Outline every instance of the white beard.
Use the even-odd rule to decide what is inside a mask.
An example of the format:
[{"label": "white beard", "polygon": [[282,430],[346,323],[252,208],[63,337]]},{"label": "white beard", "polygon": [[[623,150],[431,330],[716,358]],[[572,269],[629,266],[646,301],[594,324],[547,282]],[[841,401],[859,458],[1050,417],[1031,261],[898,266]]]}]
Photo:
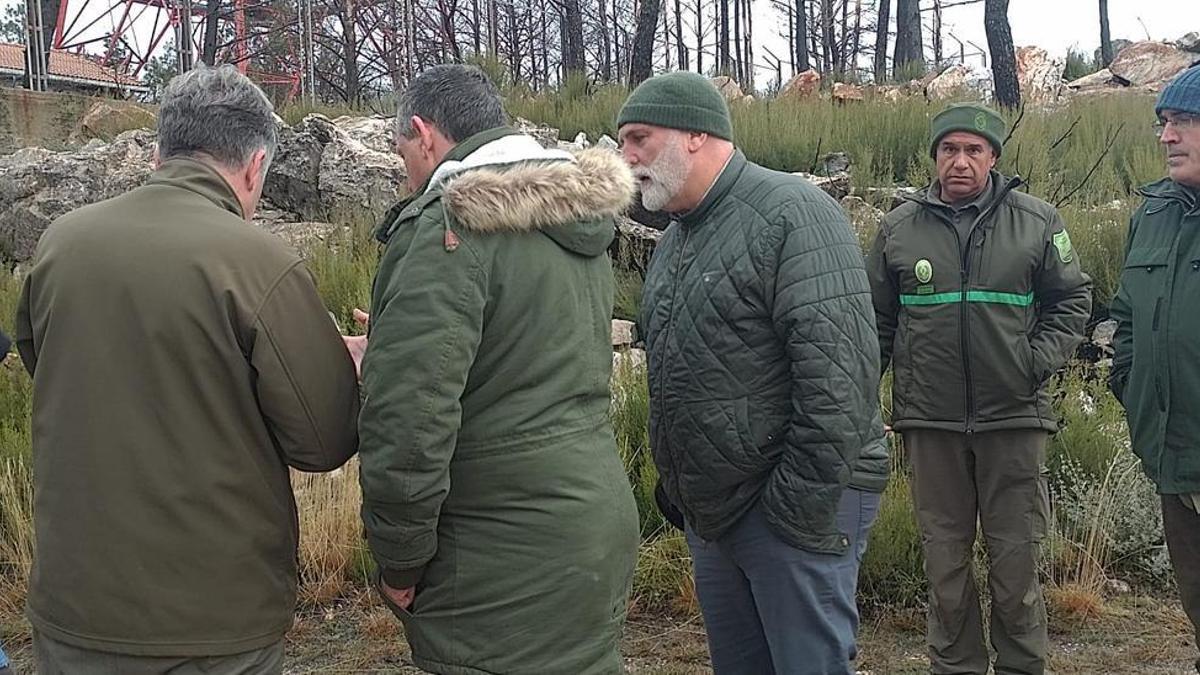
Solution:
[{"label": "white beard", "polygon": [[634,173],[638,179],[649,178],[646,182],[639,181],[641,188],[641,200],[645,209],[652,212],[661,211],[681,190],[686,182],[690,169],[690,161],[682,142],[672,142],[667,144],[663,151],[653,163],[639,168]]}]

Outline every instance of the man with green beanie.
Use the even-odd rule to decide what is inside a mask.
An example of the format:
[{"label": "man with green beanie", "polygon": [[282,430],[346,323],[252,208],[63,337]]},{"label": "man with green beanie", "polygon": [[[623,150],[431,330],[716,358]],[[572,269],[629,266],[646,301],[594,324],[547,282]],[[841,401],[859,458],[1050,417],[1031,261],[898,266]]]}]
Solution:
[{"label": "man with green beanie", "polygon": [[1145,201],[1132,218],[1119,290],[1110,310],[1117,323],[1110,387],[1126,409],[1133,451],[1141,458],[1143,469],[1161,493],[1164,531],[1185,611],[1200,638],[1200,441],[1200,340],[1200,315],[1195,310],[1195,300],[1200,294],[1200,161],[1200,63],[1183,72],[1162,91],[1156,105],[1156,131],[1167,153],[1168,177],[1140,189]]},{"label": "man with green beanie", "polygon": [[950,105],[932,120],[930,149],[938,176],[925,190],[885,216],[868,257],[882,363],[893,365],[893,428],[900,433],[912,468],[912,491],[922,539],[929,590],[928,642],[932,673],[988,673],[989,660],[971,562],[979,520],[988,552],[991,605],[990,631],[997,673],[1044,673],[1048,625],[1037,572],[1038,546],[1046,531],[1049,505],[1043,469],[1048,438],[1057,428],[1046,384],[1080,344],[1091,307],[1091,289],[1061,218],[1053,206],[1017,190],[1022,180],[1003,176],[993,168],[1002,151],[1006,124],[994,111],[978,105]]},{"label": "man with green beanie", "polygon": [[869,286],[860,248],[838,203],[800,178],[751,164],[734,146],[726,102],[707,79],[691,73],[669,73],[640,84],[617,118],[623,153],[640,186],[645,208],[670,214],[672,220],[656,250],[645,279],[640,327],[646,341],[649,367],[651,445],[661,480],[656,496],[663,512],[685,531],[694,562],[695,578],[715,673],[837,674],[853,672],[857,623],[855,588],[858,568],[890,469],[876,398],[879,370]]}]

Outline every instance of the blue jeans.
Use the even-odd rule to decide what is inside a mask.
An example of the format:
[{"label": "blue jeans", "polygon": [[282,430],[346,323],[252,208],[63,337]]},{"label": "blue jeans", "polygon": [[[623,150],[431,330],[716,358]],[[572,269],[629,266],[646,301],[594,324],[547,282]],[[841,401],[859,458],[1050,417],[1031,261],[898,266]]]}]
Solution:
[{"label": "blue jeans", "polygon": [[859,565],[866,548],[869,531],[879,510],[880,494],[846,488],[839,503],[838,526],[851,542],[848,551],[842,555],[812,553],[788,545],[770,530],[758,505],[717,541],[705,542],[688,527],[687,539],[693,558],[696,587],[706,628],[715,675],[787,675],[852,673],[857,651],[858,610],[855,601]]},{"label": "blue jeans", "polygon": [[10,666],[9,661],[2,647],[0,647],[0,668],[4,668]]}]

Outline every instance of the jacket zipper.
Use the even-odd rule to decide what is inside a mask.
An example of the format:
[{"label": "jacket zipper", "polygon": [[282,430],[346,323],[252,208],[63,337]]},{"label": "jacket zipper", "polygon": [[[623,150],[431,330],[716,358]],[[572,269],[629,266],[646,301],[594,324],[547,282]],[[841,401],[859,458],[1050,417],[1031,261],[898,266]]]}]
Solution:
[{"label": "jacket zipper", "polygon": [[991,204],[977,216],[968,234],[966,247],[964,248],[956,224],[944,217],[944,222],[954,234],[956,245],[961,252],[960,281],[961,285],[960,314],[960,346],[963,356],[964,385],[967,407],[967,416],[965,432],[969,437],[973,435],[977,412],[970,365],[969,324],[969,306],[968,299],[972,251],[972,244],[981,223],[990,217],[1011,190],[1020,185],[1019,181],[1014,179],[1004,186]]}]

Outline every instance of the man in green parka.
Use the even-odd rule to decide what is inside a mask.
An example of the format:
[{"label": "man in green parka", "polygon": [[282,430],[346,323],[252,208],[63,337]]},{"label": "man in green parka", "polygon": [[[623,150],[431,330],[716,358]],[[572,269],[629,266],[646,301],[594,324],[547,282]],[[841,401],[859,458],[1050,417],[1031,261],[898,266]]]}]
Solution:
[{"label": "man in green parka", "polygon": [[507,128],[499,92],[478,68],[447,64],[424,71],[400,94],[395,143],[406,164],[412,195],[386,215],[376,236],[386,245],[373,287],[367,349],[361,367],[366,397],[360,419],[362,512],[370,548],[380,569],[380,593],[404,623],[416,665],[435,673],[620,673],[619,643],[639,540],[636,507],[616,446],[610,420],[611,328],[614,282],[607,249],[634,189],[631,176],[615,153],[598,149],[579,154],[543,149],[534,139]]},{"label": "man in green parka", "polygon": [[929,590],[928,639],[932,673],[987,673],[989,660],[971,562],[978,521],[982,526],[989,557],[988,583],[991,593],[991,642],[996,651],[995,673],[1044,673],[1047,646],[1046,615],[1037,574],[1038,543],[1045,533],[1049,504],[1042,473],[1048,437],[1057,427],[1046,388],[1047,379],[1066,362],[1080,342],[1091,308],[1090,285],[1055,207],[1017,190],[1022,180],[1004,177],[993,168],[1002,151],[1005,125],[999,114],[979,105],[961,104],[948,107],[933,119],[930,152],[936,162],[937,178],[928,188],[885,216],[868,258],[882,361],[893,367],[893,428],[901,434],[913,473],[912,489],[923,545]]},{"label": "man in green parka", "polygon": [[1165,88],[1156,103],[1157,132],[1167,154],[1168,177],[1140,189],[1145,201],[1132,218],[1119,290],[1111,306],[1111,317],[1117,321],[1110,386],[1127,411],[1132,448],[1161,495],[1164,531],[1183,606],[1200,636],[1200,336],[1200,314],[1197,310],[1200,284],[1200,66],[1192,66]]}]

